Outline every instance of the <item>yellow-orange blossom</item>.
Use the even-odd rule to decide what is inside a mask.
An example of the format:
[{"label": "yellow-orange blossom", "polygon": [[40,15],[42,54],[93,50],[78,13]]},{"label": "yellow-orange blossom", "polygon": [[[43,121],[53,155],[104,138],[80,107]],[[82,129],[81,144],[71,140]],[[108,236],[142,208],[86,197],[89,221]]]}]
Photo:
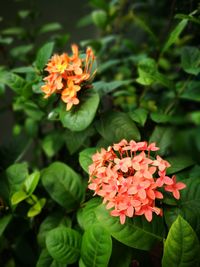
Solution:
[{"label": "yellow-orange blossom", "polygon": [[79,56],[79,51],[77,45],[73,44],[72,47],[72,55],[70,56],[66,53],[59,55],[55,54],[49,61],[45,69],[49,74],[48,76],[44,78],[45,84],[41,88],[45,95],[45,99],[55,93],[60,94],[63,102],[66,103],[66,109],[70,110],[74,104],[75,105],[79,104],[79,100],[77,94],[84,82],[90,80],[95,74],[96,70],[92,72],[92,66],[95,58],[93,52],[91,48],[87,48],[86,52],[86,56],[83,60]]}]

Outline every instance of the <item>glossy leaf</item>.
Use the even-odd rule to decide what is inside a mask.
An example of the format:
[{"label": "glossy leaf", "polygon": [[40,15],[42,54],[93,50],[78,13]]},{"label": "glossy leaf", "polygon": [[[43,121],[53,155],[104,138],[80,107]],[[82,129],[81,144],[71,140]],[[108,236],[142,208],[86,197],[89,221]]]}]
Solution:
[{"label": "glossy leaf", "polygon": [[71,221],[70,218],[66,217],[62,212],[54,212],[45,218],[40,225],[37,237],[37,240],[39,244],[41,247],[45,247],[45,241],[47,233],[51,230],[57,227],[62,225],[68,227],[72,226],[71,225]]},{"label": "glossy leaf", "polygon": [[59,262],[67,264],[71,264],[75,262],[79,259],[81,246],[81,235],[76,231],[72,229],[65,227],[58,227],[48,232],[46,239],[46,244],[48,251],[54,260],[58,261]]},{"label": "glossy leaf", "polygon": [[92,122],[96,113],[99,103],[99,95],[93,91],[92,92],[92,88],[91,91],[86,92],[85,95],[80,98],[80,102],[77,106],[73,107],[70,111],[66,111],[66,107],[64,106],[61,108],[60,113],[60,119],[64,127],[68,128],[72,131],[81,131],[87,128]]},{"label": "glossy leaf", "polygon": [[54,47],[54,43],[52,42],[48,42],[50,43],[47,43],[40,48],[36,56],[36,59],[35,64],[37,68],[41,71],[42,71],[47,62],[51,55]]},{"label": "glossy leaf", "polygon": [[112,145],[112,142],[117,142],[122,140],[120,139],[134,140],[139,141],[140,139],[140,133],[134,122],[131,119],[128,114],[120,112],[109,112],[111,113],[107,114],[102,118],[101,119],[96,126],[98,131],[104,139],[108,140]]},{"label": "glossy leaf", "polygon": [[200,102],[200,93],[199,89],[200,85],[200,82],[198,81],[192,80],[194,81],[191,81],[186,84],[186,88],[182,93],[180,96],[180,98],[197,102]]},{"label": "glossy leaf", "polygon": [[196,178],[198,179],[186,179],[181,181],[186,184],[186,188],[180,191],[180,198],[177,204],[179,205],[171,207],[166,207],[164,211],[164,212],[165,219],[169,228],[171,225],[175,220],[179,214],[186,220],[188,221],[193,228],[197,233],[200,233],[200,178]]},{"label": "glossy leaf", "polygon": [[160,148],[159,153],[159,155],[163,155],[165,154],[172,143],[172,139],[174,134],[174,131],[172,127],[166,127],[156,126],[149,140],[150,144],[152,142],[156,142],[156,145]]},{"label": "glossy leaf", "polygon": [[191,166],[195,163],[193,159],[187,156],[181,155],[182,156],[167,157],[166,159],[171,165],[171,167],[167,170],[167,174],[172,174],[180,171],[186,168]]},{"label": "glossy leaf", "polygon": [[49,133],[42,141],[42,147],[45,153],[48,157],[53,157],[61,148],[64,143],[64,139],[62,133],[57,131]]},{"label": "glossy leaf", "polygon": [[46,202],[46,199],[44,198],[42,198],[38,200],[28,211],[27,216],[29,217],[33,217],[39,214],[44,206]]},{"label": "glossy leaf", "polygon": [[29,196],[30,195],[33,193],[37,186],[40,178],[40,173],[39,171],[35,171],[35,172],[28,176],[24,182],[25,190]]},{"label": "glossy leaf", "polygon": [[88,168],[91,163],[92,165],[92,156],[96,151],[97,153],[97,148],[87,148],[85,149],[79,153],[79,162],[81,166],[84,170],[84,171],[88,173]]},{"label": "glossy leaf", "polygon": [[53,200],[54,200],[68,211],[70,211],[77,207],[83,199],[84,191],[80,176],[73,170],[68,166],[63,163],[59,162],[54,162],[56,163],[53,163],[47,168],[43,171],[42,176],[42,182],[45,188],[50,195]]},{"label": "glossy leaf", "polygon": [[84,264],[87,267],[95,266],[96,267],[104,267],[108,265],[108,264],[112,249],[112,242],[110,234],[106,231],[104,227],[98,224],[95,224],[86,230],[83,236],[82,240],[81,253],[81,257]]},{"label": "glossy leaf", "polygon": [[106,25],[108,17],[107,19],[107,13],[103,10],[95,10],[97,11],[93,11],[92,14],[92,18],[94,23],[97,27],[104,28]]},{"label": "glossy leaf", "polygon": [[60,23],[56,22],[52,22],[52,23],[45,24],[40,28],[39,33],[42,34],[40,33],[45,33],[53,31],[56,31],[62,29],[62,25]]},{"label": "glossy leaf", "polygon": [[178,216],[178,217],[171,227],[166,240],[164,244],[164,253],[162,261],[162,265],[163,267],[174,266],[184,267],[189,266],[193,267],[192,266],[196,267],[199,266],[200,258],[199,253],[200,249],[200,245],[197,237],[194,231],[188,222],[184,220],[181,216]]},{"label": "glossy leaf", "polygon": [[6,171],[6,173],[9,185],[10,191],[10,195],[12,195],[16,192],[20,190],[23,183],[28,175],[28,167],[27,163],[18,163],[11,165]]},{"label": "glossy leaf", "polygon": [[80,226],[85,230],[86,230],[92,226],[93,224],[97,223],[97,220],[95,210],[96,207],[99,206],[102,201],[100,198],[95,197],[95,198],[90,199],[88,202],[84,203],[84,206],[79,209],[77,215],[77,219]]},{"label": "glossy leaf", "polygon": [[67,267],[67,265],[62,263],[60,263],[54,260],[50,255],[47,249],[43,249],[41,252],[41,253],[37,262],[36,267]]},{"label": "glossy leaf", "polygon": [[158,215],[153,216],[153,220],[150,224],[144,217],[140,216],[135,217],[132,219],[128,219],[124,225],[120,224],[119,218],[114,217],[110,215],[109,211],[106,210],[104,205],[100,205],[100,206],[96,208],[96,215],[98,220],[115,239],[128,246],[139,249],[145,250],[149,250],[157,241],[161,241],[163,237],[163,223],[162,218],[157,216]]},{"label": "glossy leaf", "polygon": [[15,192],[12,197],[11,200],[11,204],[14,205],[18,204],[19,203],[27,198],[28,198],[28,194],[25,192],[21,190],[16,192]]}]

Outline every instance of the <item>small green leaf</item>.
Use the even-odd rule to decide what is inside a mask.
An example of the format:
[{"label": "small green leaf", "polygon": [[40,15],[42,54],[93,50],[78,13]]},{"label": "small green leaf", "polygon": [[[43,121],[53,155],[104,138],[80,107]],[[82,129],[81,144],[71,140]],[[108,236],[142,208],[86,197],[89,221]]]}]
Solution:
[{"label": "small green leaf", "polygon": [[144,126],[147,119],[148,113],[148,111],[147,110],[142,108],[139,108],[131,112],[129,112],[129,115],[132,120],[138,123],[142,126]]},{"label": "small green leaf", "polygon": [[52,199],[53,199],[59,204],[67,210],[68,212],[79,206],[83,198],[84,194],[84,189],[80,176],[72,169],[68,166],[63,163],[59,162],[54,162],[47,168],[42,172],[42,182],[45,188],[50,195]]},{"label": "small green leaf", "polygon": [[152,217],[154,218],[150,224],[143,216],[138,216],[131,219],[127,219],[126,223],[123,225],[120,223],[119,218],[114,217],[110,215],[109,211],[107,211],[104,205],[100,205],[95,209],[96,215],[98,220],[115,239],[128,246],[139,249],[144,250],[149,250],[153,246],[156,241],[161,241],[163,237],[163,223],[162,218],[156,215]]},{"label": "small green leaf", "polygon": [[188,266],[195,267],[199,266],[200,258],[199,256],[200,246],[198,239],[194,231],[188,222],[184,220],[181,216],[178,216],[178,217],[171,227],[166,240],[164,244],[164,253],[162,261],[162,265],[163,267],[174,266],[184,267]]},{"label": "small green leaf", "polygon": [[182,32],[186,26],[188,22],[188,20],[187,19],[183,19],[182,21],[178,23],[174,29],[170,34],[168,39],[164,45],[163,50],[162,48],[162,53],[166,52],[170,47],[170,46],[176,42]]},{"label": "small green leaf", "polygon": [[35,64],[37,68],[41,71],[42,71],[47,62],[51,55],[54,47],[54,42],[50,42],[48,43],[47,43],[41,47],[36,56],[36,59]]},{"label": "small green leaf", "polygon": [[200,82],[198,81],[193,80],[193,81],[188,82],[185,87],[185,89],[181,95],[180,94],[180,98],[186,99],[194,101],[200,102],[200,92],[199,88],[200,86]]},{"label": "small green leaf", "polygon": [[108,18],[107,17],[107,13],[103,10],[96,10],[92,12],[92,18],[95,25],[100,28],[104,29],[107,23]]},{"label": "small green leaf", "polygon": [[171,80],[170,80],[164,75],[159,72],[157,68],[157,64],[154,59],[150,58],[145,58],[141,60],[138,65],[138,71],[139,77],[135,80],[139,83],[143,85],[151,85],[154,83],[158,83],[165,87],[170,88],[170,90],[174,86]]},{"label": "small green leaf", "polygon": [[46,244],[48,251],[54,260],[58,261],[59,262],[67,264],[71,264],[75,262],[79,259],[81,244],[81,235],[76,231],[72,229],[65,227],[58,227],[48,232],[46,239]]},{"label": "small green leaf", "polygon": [[128,114],[120,112],[109,112],[109,114],[107,114],[103,117],[101,119],[96,125],[98,131],[104,139],[109,141],[111,143],[121,141],[122,139],[133,140],[131,139],[138,141],[140,140],[140,133],[134,122],[131,119]]},{"label": "small green leaf", "polygon": [[66,107],[64,106],[61,108],[60,113],[60,119],[64,127],[68,128],[72,131],[81,131],[85,129],[90,125],[94,118],[99,104],[99,96],[95,91],[91,89],[91,91],[85,92],[85,94],[81,97],[80,98],[80,102],[77,106],[73,107],[70,111],[66,111]]},{"label": "small green leaf", "polygon": [[29,210],[27,214],[28,217],[33,217],[39,214],[44,206],[46,202],[46,199],[44,198],[42,198],[38,200]]},{"label": "small green leaf", "polygon": [[14,194],[11,199],[11,204],[14,205],[15,205],[21,202],[27,198],[28,198],[28,196],[26,192],[22,191],[19,191],[15,193]]},{"label": "small green leaf", "polygon": [[12,218],[12,216],[13,215],[10,214],[6,215],[0,218],[0,237],[1,237],[8,224],[9,224]]},{"label": "small green leaf", "polygon": [[28,195],[31,195],[34,191],[35,189],[38,184],[40,177],[40,173],[39,171],[35,171],[35,172],[28,176],[24,182],[24,184],[25,190]]},{"label": "small green leaf", "polygon": [[62,25],[60,23],[56,22],[52,22],[52,23],[45,24],[40,28],[39,33],[39,34],[43,33],[47,33],[48,32],[60,30],[62,29]]},{"label": "small green leaf", "polygon": [[[96,224],[87,229],[84,234],[82,240],[81,253],[81,257],[84,264],[87,267],[95,266],[96,267],[103,267],[107,266],[111,255],[112,247],[112,242],[110,234],[106,231],[104,227],[98,224]],[[91,255],[96,255],[92,258]]]},{"label": "small green leaf", "polygon": [[84,170],[84,171],[88,173],[88,168],[91,163],[92,165],[92,156],[96,151],[97,153],[97,148],[87,148],[85,149],[79,153],[79,162],[81,166]]},{"label": "small green leaf", "polygon": [[200,71],[200,50],[196,47],[188,46],[183,48],[182,47],[181,54],[181,63],[182,67],[186,73],[197,75]]},{"label": "small green leaf", "polygon": [[92,136],[95,132],[93,127],[88,127],[88,128],[80,132],[74,132],[67,130],[66,129],[65,140],[66,144],[68,149],[71,155],[72,154],[73,154],[82,147],[85,147],[90,136]]},{"label": "small green leaf", "polygon": [[53,157],[61,148],[64,143],[64,139],[62,135],[62,133],[58,132],[50,132],[42,141],[42,148],[47,156],[49,157]]}]

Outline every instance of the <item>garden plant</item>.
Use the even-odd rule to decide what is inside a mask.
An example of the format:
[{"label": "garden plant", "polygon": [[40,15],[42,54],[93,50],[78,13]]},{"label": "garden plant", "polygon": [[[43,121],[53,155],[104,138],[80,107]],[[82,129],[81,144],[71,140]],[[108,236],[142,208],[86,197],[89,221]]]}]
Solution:
[{"label": "garden plant", "polygon": [[[11,26],[1,28],[0,35],[0,85],[1,117],[8,111],[13,117],[12,138],[0,146],[0,267],[64,267],[68,266],[91,267],[134,267],[139,266],[158,267],[200,267],[200,85],[200,5],[195,1],[171,1],[87,0],[91,12],[77,22],[76,27],[86,31],[89,24],[97,34],[95,38],[74,42],[58,22],[52,22],[38,26],[38,14],[36,10],[28,9],[19,10],[16,19]],[[6,125],[1,125],[0,133]]]}]

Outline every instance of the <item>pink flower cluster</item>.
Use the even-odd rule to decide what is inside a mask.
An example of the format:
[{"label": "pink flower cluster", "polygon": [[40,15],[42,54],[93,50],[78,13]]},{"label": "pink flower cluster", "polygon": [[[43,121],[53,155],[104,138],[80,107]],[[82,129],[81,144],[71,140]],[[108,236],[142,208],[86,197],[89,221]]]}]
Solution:
[{"label": "pink flower cluster", "polygon": [[163,199],[163,194],[158,190],[163,187],[165,191],[171,192],[176,199],[180,198],[179,191],[187,186],[184,183],[176,181],[175,175],[171,178],[166,175],[167,168],[170,167],[170,163],[162,158],[158,155],[154,158],[150,155],[151,151],[155,151],[159,150],[155,143],[139,142],[131,141],[129,142],[124,139],[118,143],[111,146],[106,150],[102,148],[100,152],[95,153],[92,157],[93,162],[89,167],[89,175],[90,175],[88,188],[95,191],[94,195],[98,195],[102,197],[107,209],[112,209],[110,213],[113,216],[119,216],[121,224],[125,224],[126,217],[130,217],[144,215],[149,222],[152,220],[152,212],[162,216],[162,209],[156,206],[156,199]]}]

